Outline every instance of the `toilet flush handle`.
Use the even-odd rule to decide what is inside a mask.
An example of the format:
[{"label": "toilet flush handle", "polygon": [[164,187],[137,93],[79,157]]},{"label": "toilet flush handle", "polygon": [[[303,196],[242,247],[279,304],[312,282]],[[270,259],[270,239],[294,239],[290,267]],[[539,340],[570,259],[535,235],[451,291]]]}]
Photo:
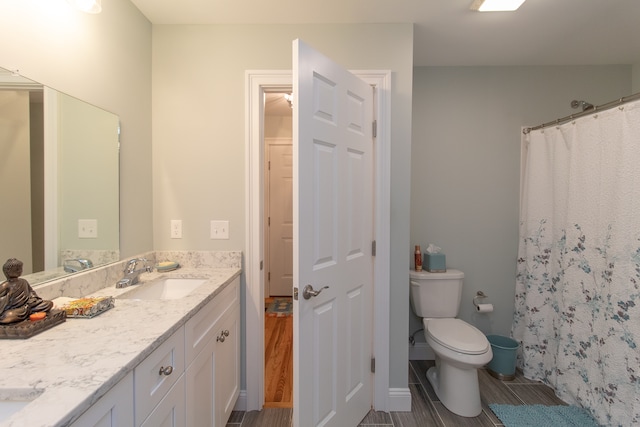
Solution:
[{"label": "toilet flush handle", "polygon": [[303,291],[303,295],[304,299],[309,299],[318,295],[322,292],[322,290],[329,288],[328,286],[325,286],[316,291],[317,290],[314,290],[312,285],[308,284],[304,287]]}]

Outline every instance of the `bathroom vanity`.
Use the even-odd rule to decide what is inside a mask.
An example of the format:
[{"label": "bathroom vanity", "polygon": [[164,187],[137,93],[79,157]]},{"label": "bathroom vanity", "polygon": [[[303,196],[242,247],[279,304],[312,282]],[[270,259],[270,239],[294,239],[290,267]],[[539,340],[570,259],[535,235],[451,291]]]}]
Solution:
[{"label": "bathroom vanity", "polygon": [[[91,319],[68,318],[66,322],[26,340],[0,340],[0,404],[22,400],[22,407],[2,422],[0,426],[77,426],[112,425],[124,426],[191,425],[225,425],[238,397],[240,384],[240,265],[226,268],[210,267],[182,268],[173,272],[142,274],[139,284],[117,290],[113,284],[93,292],[89,296],[115,296],[115,307]],[[177,283],[181,286],[193,279],[204,279],[186,294],[171,294],[166,298],[140,292],[146,287],[156,286],[163,278],[181,279]]]}]

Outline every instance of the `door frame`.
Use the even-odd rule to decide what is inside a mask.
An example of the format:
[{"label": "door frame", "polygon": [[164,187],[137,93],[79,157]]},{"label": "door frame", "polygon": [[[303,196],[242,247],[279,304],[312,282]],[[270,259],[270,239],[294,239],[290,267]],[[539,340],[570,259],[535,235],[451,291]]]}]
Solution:
[{"label": "door frame", "polygon": [[[245,378],[246,390],[241,393],[238,408],[249,411],[262,409],[264,402],[264,276],[262,272],[264,247],[264,187],[264,91],[292,90],[292,71],[272,70],[247,70],[245,74],[245,231],[245,306],[244,314],[245,348]],[[376,255],[374,260],[373,331],[373,356],[376,360],[375,367],[373,405],[375,410],[389,412],[393,392],[389,387],[389,340],[390,248],[390,178],[391,70],[360,70],[351,72],[377,88],[374,108],[377,124],[374,166],[374,234],[376,241]]]}]

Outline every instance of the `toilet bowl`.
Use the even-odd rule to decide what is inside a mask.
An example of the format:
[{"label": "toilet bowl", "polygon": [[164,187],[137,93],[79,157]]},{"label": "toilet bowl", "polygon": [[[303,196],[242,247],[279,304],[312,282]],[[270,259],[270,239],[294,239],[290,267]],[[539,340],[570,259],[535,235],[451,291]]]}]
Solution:
[{"label": "toilet bowl", "polygon": [[435,273],[410,271],[411,305],[416,315],[422,318],[426,341],[434,352],[436,365],[428,370],[427,377],[438,397],[445,407],[455,414],[466,417],[476,417],[482,412],[477,369],[490,362],[493,356],[489,341],[480,330],[456,317],[458,313],[461,297],[464,274],[457,270],[449,270],[445,272]]},{"label": "toilet bowl", "polygon": [[477,370],[491,361],[493,355],[490,344],[483,333],[476,328],[461,320],[449,319],[423,319],[426,340],[436,356],[436,366],[430,368],[427,372],[427,377],[438,397],[445,407],[455,414],[466,417],[474,417],[479,415],[482,411]]}]

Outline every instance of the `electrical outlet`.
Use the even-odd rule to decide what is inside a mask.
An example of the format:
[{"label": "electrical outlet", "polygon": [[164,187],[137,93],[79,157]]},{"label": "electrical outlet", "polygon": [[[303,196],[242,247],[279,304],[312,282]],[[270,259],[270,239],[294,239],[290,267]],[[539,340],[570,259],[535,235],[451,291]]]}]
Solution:
[{"label": "electrical outlet", "polygon": [[97,225],[97,219],[78,219],[78,238],[98,238]]},{"label": "electrical outlet", "polygon": [[181,239],[182,237],[182,220],[171,220],[170,238],[174,239]]},{"label": "electrical outlet", "polygon": [[229,221],[212,220],[211,224],[210,239],[229,239]]}]

